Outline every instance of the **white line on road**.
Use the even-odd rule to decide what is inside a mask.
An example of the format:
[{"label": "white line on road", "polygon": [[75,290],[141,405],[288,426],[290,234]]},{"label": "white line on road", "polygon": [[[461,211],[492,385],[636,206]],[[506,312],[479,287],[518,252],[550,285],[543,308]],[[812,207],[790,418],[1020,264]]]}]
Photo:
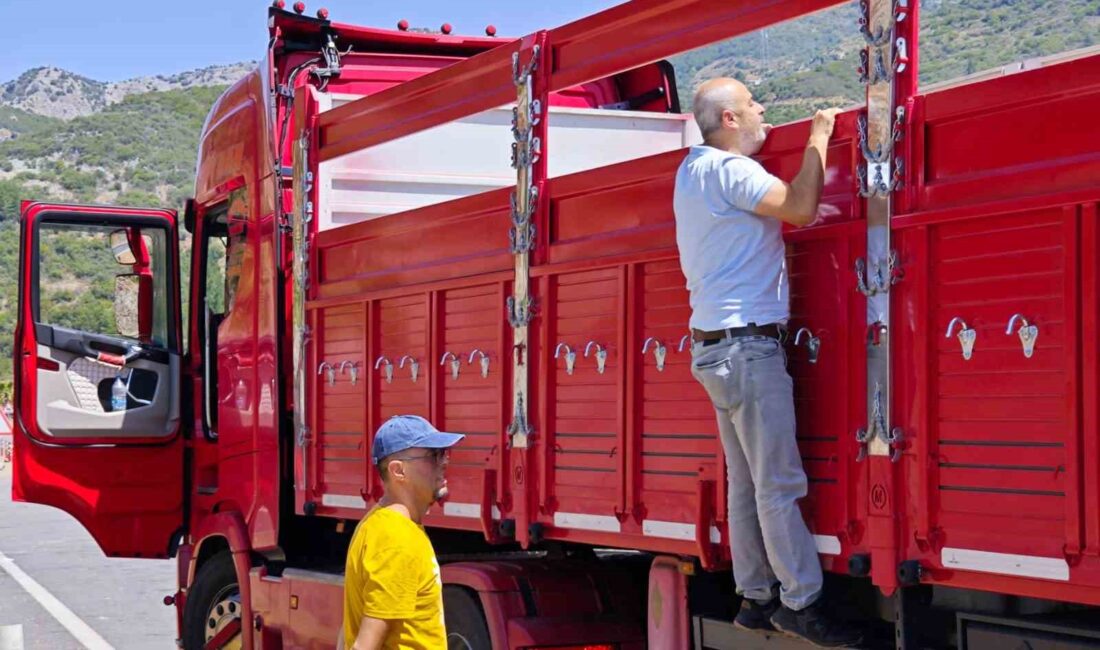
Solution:
[{"label": "white line on road", "polygon": [[17,566],[14,562],[0,551],[0,568],[7,573],[50,614],[82,644],[90,650],[114,650],[112,646],[61,602],[37,582]]}]

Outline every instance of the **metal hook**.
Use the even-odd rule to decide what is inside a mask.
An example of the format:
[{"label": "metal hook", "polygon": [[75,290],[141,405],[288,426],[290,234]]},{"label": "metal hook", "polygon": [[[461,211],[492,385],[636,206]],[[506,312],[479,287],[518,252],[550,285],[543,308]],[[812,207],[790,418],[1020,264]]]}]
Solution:
[{"label": "metal hook", "polygon": [[563,348],[566,352],[566,370],[568,375],[572,375],[574,371],[576,358],[576,353],[567,343],[559,343],[555,349],[554,358],[558,359]]},{"label": "metal hook", "polygon": [[1011,317],[1006,330],[1006,335],[1010,335],[1014,332],[1017,321],[1021,321],[1024,328],[1031,326],[1029,322],[1021,313],[1016,313]]},{"label": "metal hook", "polygon": [[351,383],[353,386],[357,384],[358,372],[358,363],[347,360],[341,362],[339,368],[340,374],[344,374],[349,365],[351,369]]},{"label": "metal hook", "polygon": [[381,365],[385,363],[385,377],[387,383],[392,383],[393,375],[393,364],[386,356],[379,356],[374,365],[374,369],[378,370]]},{"label": "metal hook", "polygon": [[443,354],[439,365],[444,367],[449,357],[451,360],[451,364],[452,378],[456,381],[459,377],[461,365],[460,360],[453,352],[448,351]]},{"label": "metal hook", "polygon": [[677,352],[683,352],[684,350],[685,343],[691,340],[691,334],[687,334],[682,336],[679,342],[678,348]]},{"label": "metal hook", "polygon": [[1039,333],[1038,327],[1029,323],[1028,319],[1019,313],[1015,313],[1011,318],[1006,329],[1006,335],[1010,335],[1014,332],[1017,321],[1021,323],[1018,334],[1022,344],[1025,357],[1030,359],[1034,352],[1035,342]]},{"label": "metal hook", "polygon": [[592,347],[595,346],[596,350],[597,369],[598,373],[603,374],[606,368],[607,350],[598,343],[594,341],[589,341],[585,348],[584,357],[588,358],[590,352]]},{"label": "metal hook", "polygon": [[644,342],[642,351],[643,355],[647,354],[650,344],[651,343],[655,343],[654,352],[657,364],[656,363],[658,372],[663,372],[665,365],[665,361],[667,353],[667,348],[657,337],[649,337]]},{"label": "metal hook", "polygon": [[329,385],[331,386],[335,385],[336,377],[336,370],[328,361],[324,361],[318,366],[317,375],[325,374]]},{"label": "metal hook", "polygon": [[410,367],[411,369],[411,377],[414,384],[417,380],[419,371],[419,363],[416,358],[409,355],[404,355],[399,362],[398,368],[403,370],[406,360],[411,361]]},{"label": "metal hook", "polygon": [[960,325],[963,330],[971,329],[967,325],[965,321],[960,317],[954,317],[949,323],[945,334],[945,338],[950,338],[954,331],[955,325]]},{"label": "metal hook", "polygon": [[485,378],[488,376],[490,364],[490,359],[489,355],[479,349],[475,348],[470,354],[467,363],[469,365],[473,363],[475,355],[480,355],[481,377]]},{"label": "metal hook", "polygon": [[808,328],[803,327],[797,331],[794,341],[795,348],[800,345],[803,333],[807,334],[807,348],[809,357],[808,362],[815,365],[818,359],[820,345],[820,339],[812,334],[814,333]]}]

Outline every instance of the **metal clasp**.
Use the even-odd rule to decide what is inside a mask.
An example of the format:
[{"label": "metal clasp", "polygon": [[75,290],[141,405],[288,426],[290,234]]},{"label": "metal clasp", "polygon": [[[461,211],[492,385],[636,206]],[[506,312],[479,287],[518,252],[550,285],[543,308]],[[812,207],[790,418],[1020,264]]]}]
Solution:
[{"label": "metal clasp", "polygon": [[563,348],[566,352],[565,358],[566,362],[566,370],[568,375],[573,375],[576,361],[576,353],[567,343],[559,343],[555,349],[554,358],[558,359]]},{"label": "metal clasp", "polygon": [[473,363],[475,355],[480,355],[480,365],[482,378],[487,378],[489,373],[490,365],[490,359],[489,355],[479,349],[475,349],[470,353],[467,364],[469,365]]},{"label": "metal clasp", "polygon": [[797,331],[794,341],[795,348],[800,345],[803,333],[807,334],[807,347],[809,359],[809,363],[816,364],[818,359],[820,346],[820,339],[814,335],[810,329],[803,327]]},{"label": "metal clasp", "polygon": [[679,342],[677,352],[684,352],[685,344],[691,341],[691,334],[687,334],[682,336]]},{"label": "metal clasp", "polygon": [[1014,332],[1017,321],[1021,322],[1018,334],[1022,344],[1025,358],[1032,358],[1036,340],[1039,334],[1039,328],[1035,325],[1031,325],[1027,319],[1020,313],[1016,313],[1011,318],[1006,329],[1006,335],[1010,335]]},{"label": "metal clasp", "polygon": [[411,361],[410,367],[411,369],[411,378],[414,383],[417,382],[420,364],[416,358],[409,355],[404,355],[400,360],[398,365],[399,369],[403,369],[406,361]]},{"label": "metal clasp", "polygon": [[460,373],[461,365],[460,358],[452,352],[448,351],[443,354],[439,365],[444,367],[449,357],[451,360],[451,372],[453,380],[458,380]]},{"label": "metal clasp", "polygon": [[887,433],[885,429],[879,432],[880,437],[888,446],[891,450],[891,462],[895,463],[899,461],[902,455],[904,438],[903,431],[900,427],[895,427]]},{"label": "metal clasp", "polygon": [[868,446],[871,440],[874,436],[873,432],[865,428],[862,427],[857,429],[855,435],[858,446],[858,450],[856,462],[861,462],[868,456]]},{"label": "metal clasp", "polygon": [[949,323],[946,331],[945,338],[950,338],[954,331],[956,324],[961,325],[961,329],[958,333],[957,337],[960,343],[964,360],[970,360],[971,358],[977,334],[976,330],[969,328],[965,321],[960,317],[954,317]]},{"label": "metal clasp", "polygon": [[599,374],[604,374],[606,367],[606,362],[608,354],[607,350],[594,341],[589,341],[586,346],[584,354],[584,358],[588,358],[590,352],[592,347],[595,346],[596,350],[597,370]]},{"label": "metal clasp", "polygon": [[357,384],[358,372],[358,363],[346,360],[340,363],[339,370],[343,375],[349,366],[351,370],[351,383],[353,386]]},{"label": "metal clasp", "polygon": [[869,8],[866,0],[861,0],[860,4],[861,8],[861,15],[859,19],[860,31],[864,38],[868,46],[877,47],[884,45],[889,42],[893,35],[893,29],[886,30],[882,25],[873,33],[870,30],[869,21]]},{"label": "metal clasp", "polygon": [[385,368],[384,373],[386,382],[392,384],[394,372],[392,363],[386,356],[379,356],[374,365],[374,369],[378,370],[384,362]]},{"label": "metal clasp", "polygon": [[318,377],[323,373],[326,375],[327,383],[331,386],[335,385],[336,377],[336,370],[328,361],[323,361],[319,366],[317,372]]},{"label": "metal clasp", "polygon": [[540,46],[536,44],[532,49],[532,56],[525,66],[520,67],[520,52],[514,52],[512,57],[513,67],[513,80],[515,85],[518,86],[525,83],[537,66],[540,50]]},{"label": "metal clasp", "polygon": [[663,372],[665,365],[667,350],[666,346],[661,341],[655,337],[649,337],[644,341],[642,353],[643,355],[647,354],[651,343],[655,343],[654,351],[656,362],[656,367],[659,372]]}]

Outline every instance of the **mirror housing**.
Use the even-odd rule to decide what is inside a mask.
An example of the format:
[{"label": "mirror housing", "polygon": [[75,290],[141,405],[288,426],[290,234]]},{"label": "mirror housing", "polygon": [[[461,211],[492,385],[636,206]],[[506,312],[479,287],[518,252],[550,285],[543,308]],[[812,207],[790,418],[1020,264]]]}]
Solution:
[{"label": "mirror housing", "polygon": [[132,265],[136,263],[136,257],[131,247],[128,235],[126,230],[120,229],[110,233],[110,246],[113,254],[117,262],[122,265]]}]

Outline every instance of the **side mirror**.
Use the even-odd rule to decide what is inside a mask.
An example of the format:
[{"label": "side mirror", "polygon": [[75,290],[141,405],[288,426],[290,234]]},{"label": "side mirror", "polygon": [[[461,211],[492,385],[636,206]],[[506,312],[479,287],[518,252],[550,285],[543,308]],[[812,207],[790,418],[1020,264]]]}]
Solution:
[{"label": "side mirror", "polygon": [[120,229],[112,232],[109,239],[112,252],[117,262],[123,265],[132,265],[136,263],[136,258],[130,245],[128,236],[125,230]]},{"label": "side mirror", "polygon": [[121,336],[146,342],[152,337],[153,285],[152,276],[140,274],[119,274],[115,279],[114,312],[116,329]]}]

